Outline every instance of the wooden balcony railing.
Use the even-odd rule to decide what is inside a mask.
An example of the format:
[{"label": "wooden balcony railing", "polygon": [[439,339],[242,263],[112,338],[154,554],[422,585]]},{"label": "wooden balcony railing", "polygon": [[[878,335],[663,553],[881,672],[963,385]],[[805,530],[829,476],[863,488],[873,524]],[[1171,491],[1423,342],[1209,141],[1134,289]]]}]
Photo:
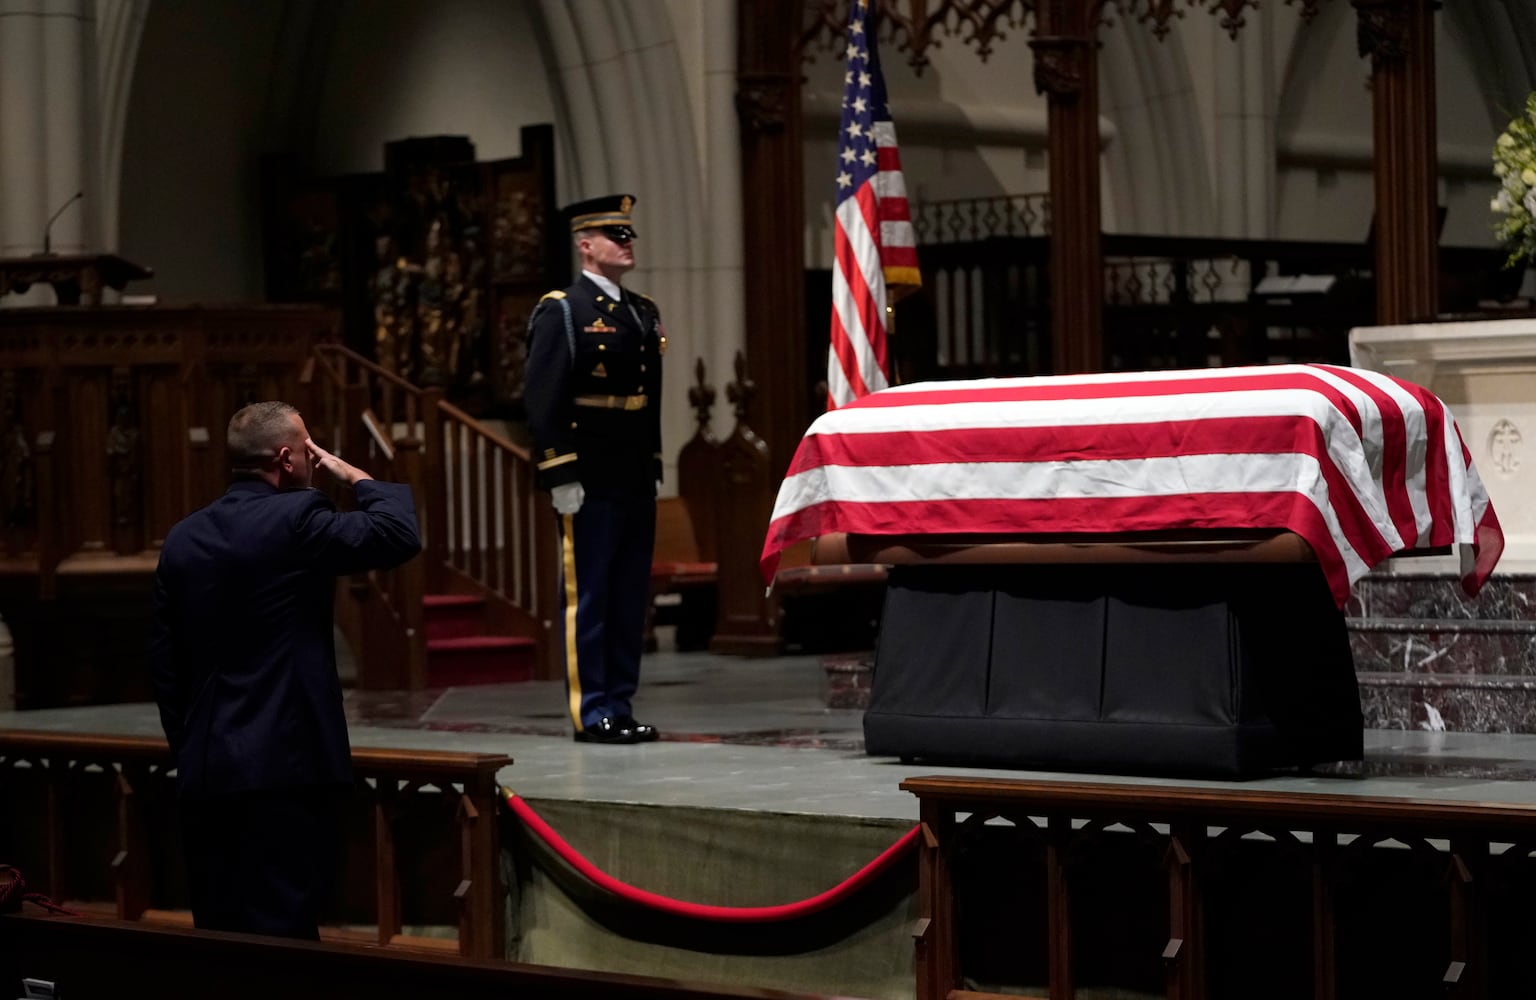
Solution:
[{"label": "wooden balcony railing", "polygon": [[[356,785],[349,815],[349,857],[362,860],[345,873],[337,911],[322,929],[322,938],[420,950],[451,950],[470,958],[502,958],[503,902],[496,774],[513,761],[500,754],[353,748]],[[191,918],[185,907],[172,761],[163,738],[0,731],[0,799],[8,805],[0,822],[0,859],[21,869],[31,888],[76,911],[128,920],[187,925]],[[402,933],[405,926],[455,926],[456,938],[438,939]],[[413,884],[427,889],[409,909],[403,903],[402,881],[407,871]],[[396,849],[404,836],[413,847],[408,853]]]}]

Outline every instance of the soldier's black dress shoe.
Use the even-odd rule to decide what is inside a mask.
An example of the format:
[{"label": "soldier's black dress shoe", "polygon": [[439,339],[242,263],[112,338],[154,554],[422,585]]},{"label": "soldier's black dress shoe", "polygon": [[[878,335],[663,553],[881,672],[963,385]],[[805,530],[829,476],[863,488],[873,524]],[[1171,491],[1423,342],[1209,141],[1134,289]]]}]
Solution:
[{"label": "soldier's black dress shoe", "polygon": [[581,730],[574,733],[574,741],[609,744],[632,744],[654,739],[654,735],[648,737],[637,734],[635,730],[624,726],[621,720],[605,717]]},{"label": "soldier's black dress shoe", "polygon": [[635,734],[635,742],[650,742],[659,739],[659,732],[654,726],[637,721],[631,714],[618,719],[617,724],[621,727],[630,731]]}]

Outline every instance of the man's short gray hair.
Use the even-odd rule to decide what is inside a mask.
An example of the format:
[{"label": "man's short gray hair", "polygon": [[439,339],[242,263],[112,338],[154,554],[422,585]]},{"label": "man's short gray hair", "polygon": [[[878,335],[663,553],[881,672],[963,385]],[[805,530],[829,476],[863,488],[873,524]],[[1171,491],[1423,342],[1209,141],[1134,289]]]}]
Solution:
[{"label": "man's short gray hair", "polygon": [[292,405],[278,401],[267,401],[250,404],[237,411],[231,418],[227,428],[226,445],[229,461],[234,469],[254,469],[264,467],[282,446],[292,444],[293,425],[291,418],[300,414]]}]

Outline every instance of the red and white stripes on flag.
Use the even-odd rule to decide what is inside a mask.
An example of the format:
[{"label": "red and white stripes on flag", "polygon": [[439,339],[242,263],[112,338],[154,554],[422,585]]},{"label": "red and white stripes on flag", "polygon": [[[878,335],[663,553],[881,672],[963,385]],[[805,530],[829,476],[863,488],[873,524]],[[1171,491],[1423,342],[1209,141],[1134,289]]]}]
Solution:
[{"label": "red and white stripes on flag", "polygon": [[914,236],[894,128],[889,111],[869,4],[864,0],[851,4],[836,183],[832,308],[828,362],[828,409],[833,409],[890,384],[886,316],[889,290],[921,287]]},{"label": "red and white stripes on flag", "polygon": [[781,550],[795,541],[835,532],[882,535],[1078,533],[1087,534],[1177,530],[1268,529],[1293,531],[1310,544],[1341,607],[1355,581],[1394,552],[1463,544],[1463,588],[1475,595],[1504,549],[1502,530],[1453,417],[1442,401],[1422,387],[1374,372],[1322,364],[921,383],[890,389],[819,417],[805,434],[778,494],[760,564],[771,582]]}]

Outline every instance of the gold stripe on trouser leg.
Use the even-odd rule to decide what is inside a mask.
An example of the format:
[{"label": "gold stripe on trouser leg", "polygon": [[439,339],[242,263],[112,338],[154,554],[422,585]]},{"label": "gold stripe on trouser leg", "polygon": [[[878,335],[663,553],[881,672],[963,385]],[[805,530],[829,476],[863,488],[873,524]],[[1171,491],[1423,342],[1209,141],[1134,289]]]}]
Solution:
[{"label": "gold stripe on trouser leg", "polygon": [[564,616],[564,642],[569,706],[569,711],[577,732],[584,731],[581,715],[582,690],[578,667],[577,640],[577,616],[578,594],[574,556],[573,515],[562,515],[562,553],[565,603]]}]

